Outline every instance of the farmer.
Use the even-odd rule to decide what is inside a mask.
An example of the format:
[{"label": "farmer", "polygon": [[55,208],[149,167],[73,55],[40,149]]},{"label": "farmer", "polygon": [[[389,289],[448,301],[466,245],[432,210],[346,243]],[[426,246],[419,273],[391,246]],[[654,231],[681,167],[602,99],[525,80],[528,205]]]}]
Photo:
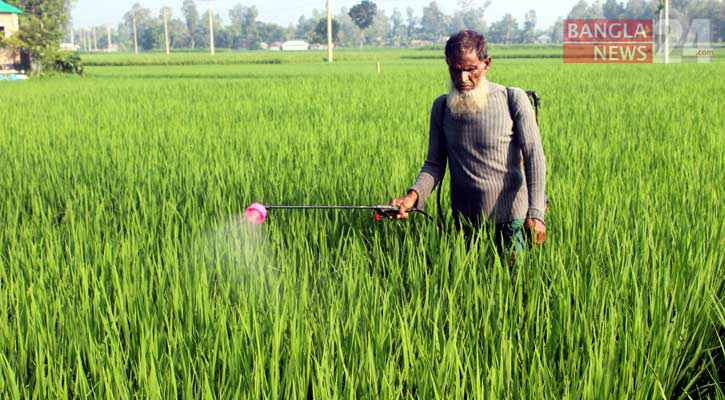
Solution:
[{"label": "farmer", "polygon": [[493,59],[487,54],[487,43],[482,35],[473,31],[461,31],[446,42],[445,55],[451,81],[448,95],[439,96],[433,103],[430,119],[428,154],[415,183],[402,198],[392,199],[391,204],[400,207],[397,219],[408,218],[407,209],[424,206],[435,185],[443,179],[447,161],[450,169],[452,210],[457,229],[462,227],[470,234],[470,228],[480,228],[483,223],[494,223],[498,249],[519,251],[525,249],[526,243],[524,232],[531,231],[533,243],[540,244],[546,240],[545,214],[545,183],[546,165],[540,136],[534,113],[527,94],[519,88],[509,90],[505,87],[485,80]]}]

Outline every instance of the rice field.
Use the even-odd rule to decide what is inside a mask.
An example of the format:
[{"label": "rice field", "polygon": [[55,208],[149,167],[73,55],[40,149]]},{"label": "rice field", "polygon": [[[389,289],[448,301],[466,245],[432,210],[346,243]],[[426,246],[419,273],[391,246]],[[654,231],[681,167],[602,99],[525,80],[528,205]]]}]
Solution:
[{"label": "rice field", "polygon": [[[199,49],[193,52],[176,51],[168,55],[158,52],[143,52],[138,54],[120,53],[89,53],[83,54],[84,64],[90,66],[188,65],[224,65],[249,64],[318,63],[327,59],[327,50],[297,51],[235,51],[227,49],[218,49],[218,53],[213,56],[209,55],[207,50]],[[443,59],[443,47],[438,47],[409,49],[377,48],[363,50],[342,48],[335,51],[334,59],[340,62],[357,62],[382,61],[387,62],[405,59]],[[517,45],[494,45],[490,47],[490,52],[495,56],[502,59],[521,58],[556,58],[561,59],[563,55],[562,45]],[[716,51],[717,56],[722,52]]]},{"label": "rice field", "polygon": [[[401,195],[413,181],[426,155],[428,116],[433,99],[447,90],[447,74],[442,60],[405,58],[406,52],[383,60],[375,54],[327,65],[316,59],[277,64],[89,66],[85,77],[44,79],[0,86],[0,314],[0,392],[3,398],[422,398],[505,398],[628,399],[725,397],[725,192],[723,188],[725,165],[725,64],[615,65],[562,64],[558,59],[495,59],[488,79],[501,84],[536,90],[542,98],[541,128],[548,167],[547,191],[553,202],[547,216],[548,242],[521,257],[513,274],[484,231],[468,249],[464,238],[449,226],[442,228],[416,214],[407,221],[375,221],[368,212],[272,211],[264,226],[248,226],[241,213],[248,204],[379,204]],[[426,207],[437,217],[435,200]],[[444,187],[443,209],[449,205]]]}]

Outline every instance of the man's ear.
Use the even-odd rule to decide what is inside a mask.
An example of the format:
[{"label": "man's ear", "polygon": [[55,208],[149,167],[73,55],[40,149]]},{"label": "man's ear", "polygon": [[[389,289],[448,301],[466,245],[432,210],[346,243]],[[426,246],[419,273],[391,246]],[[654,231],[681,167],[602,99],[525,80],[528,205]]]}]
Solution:
[{"label": "man's ear", "polygon": [[484,73],[487,73],[489,70],[491,65],[492,59],[490,56],[488,56],[483,60],[484,66]]}]

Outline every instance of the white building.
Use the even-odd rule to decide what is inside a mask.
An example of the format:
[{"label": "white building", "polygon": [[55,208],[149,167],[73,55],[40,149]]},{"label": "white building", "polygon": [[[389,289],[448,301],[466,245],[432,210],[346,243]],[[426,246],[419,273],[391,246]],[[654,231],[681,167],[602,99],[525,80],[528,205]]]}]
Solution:
[{"label": "white building", "polygon": [[287,41],[283,43],[281,49],[284,51],[304,51],[309,50],[310,45],[306,41],[300,40],[290,40],[292,41]]},{"label": "white building", "polygon": [[60,43],[60,49],[66,51],[77,51],[79,50],[79,46],[75,44],[66,42],[62,42],[64,43]]}]

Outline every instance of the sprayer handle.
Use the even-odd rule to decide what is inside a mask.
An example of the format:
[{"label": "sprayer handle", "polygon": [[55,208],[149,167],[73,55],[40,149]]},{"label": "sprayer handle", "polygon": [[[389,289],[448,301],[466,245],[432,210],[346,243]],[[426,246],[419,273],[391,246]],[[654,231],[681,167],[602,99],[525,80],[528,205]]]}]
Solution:
[{"label": "sprayer handle", "polygon": [[[399,207],[395,206],[387,206],[376,209],[376,219],[387,218],[394,218],[399,212]],[[407,212],[417,212],[422,214],[431,219],[433,218],[422,209],[416,207],[407,209]]]}]

